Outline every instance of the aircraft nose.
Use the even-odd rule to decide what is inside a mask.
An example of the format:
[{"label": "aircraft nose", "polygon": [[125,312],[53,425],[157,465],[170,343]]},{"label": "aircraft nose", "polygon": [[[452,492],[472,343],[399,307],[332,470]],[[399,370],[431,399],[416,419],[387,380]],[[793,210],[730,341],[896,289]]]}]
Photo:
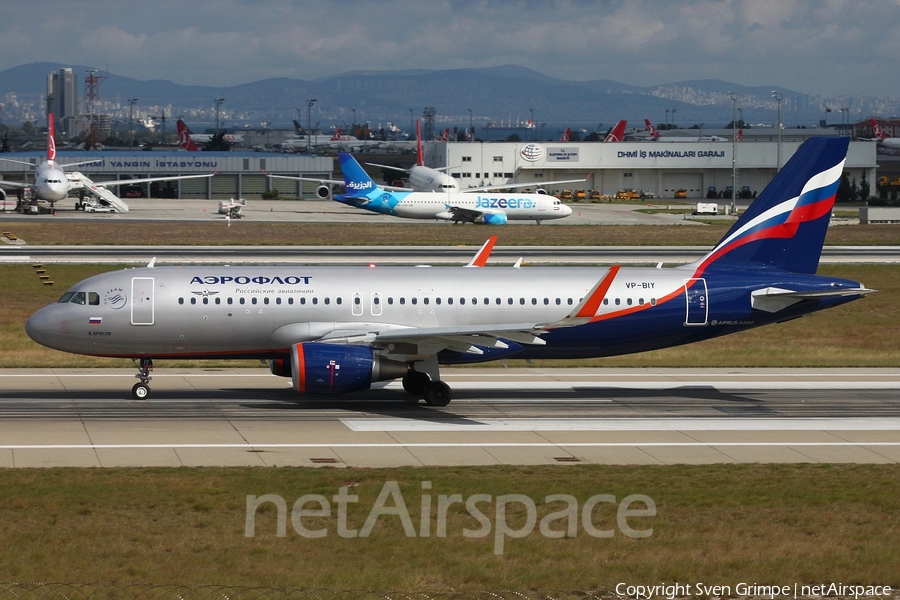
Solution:
[{"label": "aircraft nose", "polygon": [[561,204],[560,207],[561,214],[564,216],[568,216],[572,214],[573,210],[570,206],[565,204]]},{"label": "aircraft nose", "polygon": [[39,344],[52,347],[50,341],[54,334],[59,332],[61,325],[59,321],[54,319],[48,309],[53,307],[47,307],[37,311],[26,320],[25,325],[25,330],[28,337]]}]

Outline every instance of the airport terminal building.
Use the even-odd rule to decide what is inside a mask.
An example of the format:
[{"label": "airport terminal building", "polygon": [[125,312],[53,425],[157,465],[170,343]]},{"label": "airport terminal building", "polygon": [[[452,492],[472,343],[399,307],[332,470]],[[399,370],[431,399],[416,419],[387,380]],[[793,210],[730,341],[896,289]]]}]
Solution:
[{"label": "airport terminal building", "polygon": [[[281,194],[290,197],[315,197],[316,182],[273,181],[265,173],[332,179],[333,157],[234,151],[223,152],[135,151],[58,152],[56,162],[64,167],[67,172],[78,171],[94,181],[124,180],[117,193],[121,197],[137,196],[146,197],[198,199],[221,199],[258,196],[271,188],[277,188]],[[31,182],[34,175],[34,165],[45,160],[45,154],[25,153],[10,153],[3,157],[33,163],[30,165],[0,161],[0,179]],[[130,178],[205,174],[215,172],[215,177],[146,183],[129,187],[125,181]],[[86,163],[69,167],[72,163]]]},{"label": "airport terminal building", "polygon": [[[599,190],[602,195],[614,195],[623,188],[652,192],[658,198],[674,198],[676,190],[686,190],[687,198],[703,198],[711,185],[719,191],[732,184],[732,159],[738,169],[736,187],[749,186],[752,191],[760,192],[775,175],[779,164],[779,143],[771,140],[751,141],[733,143],[721,141],[637,142],[604,143],[600,142],[450,142],[433,144],[426,156],[427,165],[436,168],[447,166],[462,188],[509,183],[530,183],[553,194],[565,189]],[[869,182],[871,193],[875,194],[876,144],[872,142],[851,142],[845,167],[850,177],[858,183],[864,178]],[[795,135],[785,137],[780,145],[780,164],[784,165],[804,140]],[[587,177],[587,181],[562,185],[548,185],[544,182],[575,179]],[[822,134],[822,130],[806,130],[812,133]]]},{"label": "airport terminal building", "polygon": [[[710,185],[720,190],[732,184],[732,157],[737,167],[737,189],[746,186],[759,193],[774,176],[779,164],[779,143],[771,139],[746,140],[734,144],[722,141],[634,142],[435,142],[426,144],[426,165],[437,168],[447,167],[463,188],[526,182],[551,193],[582,189],[612,196],[624,188],[654,193],[657,198],[674,198],[676,190],[686,190],[687,199],[704,198]],[[226,152],[139,151],[59,152],[57,162],[62,165],[91,161],[65,170],[81,172],[93,181],[179,175],[218,173],[213,177],[119,186],[118,196],[199,199],[253,198],[275,187],[283,198],[315,198],[318,183],[268,179],[266,173],[332,180],[337,160],[332,156],[234,151]],[[877,163],[875,142],[851,142],[845,169],[858,183],[865,177],[874,195]],[[42,153],[10,153],[7,158],[32,162],[31,166],[0,160],[0,179],[30,182],[34,175],[34,165],[45,159]],[[780,165],[784,165],[803,141],[801,135],[786,135],[780,146]],[[546,182],[584,178],[583,182],[555,185]],[[369,169],[374,179],[380,179],[379,169]],[[822,135],[823,130],[805,130],[810,135]],[[403,162],[408,167],[413,157],[406,156]]]}]

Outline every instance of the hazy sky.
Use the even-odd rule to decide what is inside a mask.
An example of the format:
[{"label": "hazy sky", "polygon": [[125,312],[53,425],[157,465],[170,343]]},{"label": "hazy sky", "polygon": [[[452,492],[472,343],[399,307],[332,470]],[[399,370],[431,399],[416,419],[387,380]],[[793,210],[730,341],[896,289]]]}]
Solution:
[{"label": "hazy sky", "polygon": [[900,64],[900,0],[517,0],[139,0],[8,0],[0,10],[0,69],[40,61],[89,65],[139,79],[169,79],[181,84],[227,86],[272,77],[312,79],[353,70],[444,69],[518,64],[563,79],[584,80],[610,78],[627,84],[648,85],[691,79],[714,78],[745,85],[777,86],[820,95],[855,94],[900,95],[898,71]]}]

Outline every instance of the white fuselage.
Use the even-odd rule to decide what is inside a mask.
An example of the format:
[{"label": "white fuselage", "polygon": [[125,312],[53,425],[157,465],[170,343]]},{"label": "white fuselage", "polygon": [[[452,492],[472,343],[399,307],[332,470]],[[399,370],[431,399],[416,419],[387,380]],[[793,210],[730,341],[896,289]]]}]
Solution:
[{"label": "white fuselage", "polygon": [[35,183],[33,188],[34,192],[38,199],[53,202],[66,198],[70,187],[68,179],[64,171],[51,160],[47,160],[38,165],[35,172]]},{"label": "white fuselage", "polygon": [[440,171],[427,167],[418,165],[414,165],[409,172],[409,180],[410,186],[416,191],[427,192],[431,191],[450,192],[460,192],[459,186],[454,177]]}]

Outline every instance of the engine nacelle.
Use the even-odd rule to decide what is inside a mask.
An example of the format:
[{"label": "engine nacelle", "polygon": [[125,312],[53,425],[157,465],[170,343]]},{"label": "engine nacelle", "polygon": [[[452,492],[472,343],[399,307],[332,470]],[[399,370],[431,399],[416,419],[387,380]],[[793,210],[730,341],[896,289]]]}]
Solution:
[{"label": "engine nacelle", "polygon": [[344,393],[369,389],[373,382],[390,380],[405,376],[409,369],[406,363],[384,359],[365,346],[348,346],[318,343],[299,343],[292,345],[290,367],[293,387],[298,393],[331,394]]},{"label": "engine nacelle", "polygon": [[484,213],[480,218],[476,219],[476,222],[481,222],[488,225],[503,225],[507,224],[507,215],[504,213]]},{"label": "engine nacelle", "polygon": [[332,199],[332,190],[330,186],[324,185],[319,185],[316,189],[316,196],[320,199]]}]

